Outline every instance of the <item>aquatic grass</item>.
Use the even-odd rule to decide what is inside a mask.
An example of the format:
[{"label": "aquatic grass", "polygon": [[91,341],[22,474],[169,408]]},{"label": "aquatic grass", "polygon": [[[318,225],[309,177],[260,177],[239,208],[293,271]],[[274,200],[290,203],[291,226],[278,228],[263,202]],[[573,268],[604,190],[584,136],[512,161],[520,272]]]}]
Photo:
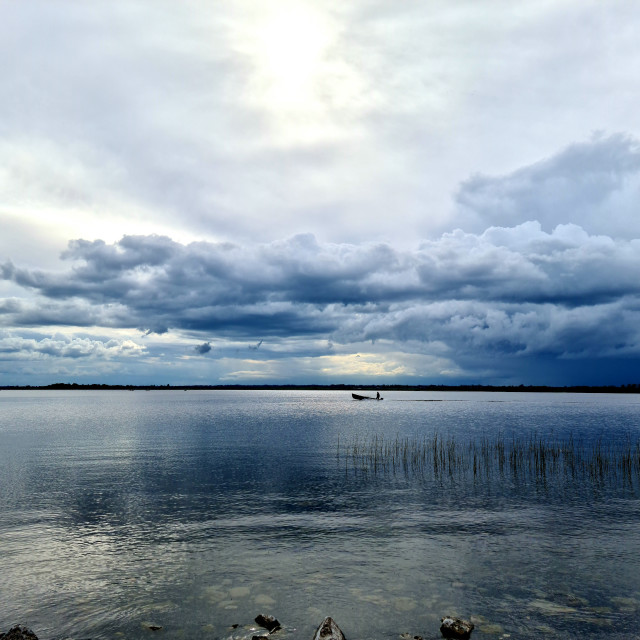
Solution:
[{"label": "aquatic grass", "polygon": [[476,440],[463,441],[434,432],[430,437],[424,436],[387,438],[379,435],[362,438],[356,437],[346,445],[338,443],[336,454],[339,462],[343,457],[345,471],[369,473],[375,475],[392,473],[428,477],[439,479],[446,477],[488,480],[494,477],[522,480],[534,479],[544,481],[561,478],[573,482],[589,481],[600,484],[622,481],[631,487],[640,485],[640,438],[632,439],[630,435],[622,441],[605,441],[601,438],[588,442],[577,440],[571,435],[567,438],[545,437],[532,433],[525,435],[506,437],[501,433],[493,437],[484,436]]}]

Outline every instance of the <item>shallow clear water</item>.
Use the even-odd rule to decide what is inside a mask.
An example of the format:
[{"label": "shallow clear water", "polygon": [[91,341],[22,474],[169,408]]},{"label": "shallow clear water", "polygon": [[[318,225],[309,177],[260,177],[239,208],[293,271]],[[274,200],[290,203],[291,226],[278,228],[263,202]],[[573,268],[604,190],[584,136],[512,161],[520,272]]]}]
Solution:
[{"label": "shallow clear water", "polygon": [[[403,632],[436,639],[441,616],[452,614],[475,620],[474,636],[624,638],[634,636],[640,622],[640,504],[637,478],[601,483],[567,477],[464,476],[405,473],[401,468],[378,473],[352,465],[345,454],[351,445],[373,438],[424,438],[437,433],[463,443],[501,435],[506,438],[532,434],[549,439],[571,435],[583,441],[619,441],[640,436],[640,396],[616,395],[389,392],[384,402],[356,402],[345,392],[141,391],[1,391],[0,396],[0,632],[17,622],[29,625],[42,638],[179,638],[195,634],[207,638],[251,638],[253,618],[260,612],[275,614],[286,628],[278,636],[309,639],[325,614],[333,616],[349,639],[396,638]],[[150,632],[150,623],[164,627]]]}]

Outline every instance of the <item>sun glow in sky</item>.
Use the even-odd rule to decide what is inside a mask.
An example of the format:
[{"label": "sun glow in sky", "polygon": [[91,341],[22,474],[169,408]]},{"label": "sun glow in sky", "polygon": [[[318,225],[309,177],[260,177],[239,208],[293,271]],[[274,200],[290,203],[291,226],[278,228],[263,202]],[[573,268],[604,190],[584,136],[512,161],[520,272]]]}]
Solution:
[{"label": "sun glow in sky", "polygon": [[290,7],[271,16],[258,28],[256,50],[259,66],[269,86],[266,95],[268,101],[285,110],[294,110],[308,108],[316,99],[314,92],[325,61],[324,57],[331,42],[329,29],[324,19],[307,8],[297,7]]},{"label": "sun glow in sky", "polygon": [[356,70],[344,58],[339,46],[340,29],[331,15],[316,8],[311,4],[292,2],[265,6],[249,27],[238,33],[238,47],[249,54],[252,66],[249,86],[256,108],[265,114],[279,145],[286,147],[317,144],[346,137],[349,133],[337,122],[341,116],[339,109],[344,109],[355,96],[361,84]]},{"label": "sun glow in sky", "polygon": [[43,384],[59,381],[156,383],[249,382],[469,382],[552,384],[635,382],[640,366],[640,215],[639,39],[640,4],[621,0],[504,3],[500,0],[410,3],[285,0],[214,3],[149,0],[121,3],[25,0],[0,7],[0,55],[3,61],[0,111],[0,382]]}]

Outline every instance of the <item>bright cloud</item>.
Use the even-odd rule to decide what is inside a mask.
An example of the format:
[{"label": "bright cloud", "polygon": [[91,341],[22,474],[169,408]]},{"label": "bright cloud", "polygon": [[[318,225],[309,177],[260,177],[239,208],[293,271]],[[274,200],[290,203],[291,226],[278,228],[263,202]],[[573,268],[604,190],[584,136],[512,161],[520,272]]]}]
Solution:
[{"label": "bright cloud", "polygon": [[398,381],[637,382],[640,243],[640,130],[637,119],[640,5],[625,0],[533,2],[386,3],[288,0],[260,3],[247,0],[224,4],[138,0],[125,3],[28,0],[5,4],[0,22],[0,55],[4,61],[0,97],[0,378],[10,380],[51,382],[56,377],[172,382],[341,380],[346,375]]},{"label": "bright cloud", "polygon": [[146,352],[144,346],[131,340],[120,340],[112,339],[104,341],[96,339],[55,335],[51,337],[35,338],[27,338],[15,335],[9,332],[0,333],[0,360],[40,360],[50,358],[93,358],[104,359],[136,357]]},{"label": "bright cloud", "polygon": [[464,182],[458,192],[457,200],[461,208],[461,221],[465,228],[485,229],[487,225],[513,226],[532,219],[539,221],[549,231],[560,223],[576,223],[589,232],[627,238],[640,238],[640,217],[637,212],[640,199],[640,143],[635,139],[621,134],[608,137],[597,136],[587,143],[574,144],[554,156],[501,177],[477,175]]}]

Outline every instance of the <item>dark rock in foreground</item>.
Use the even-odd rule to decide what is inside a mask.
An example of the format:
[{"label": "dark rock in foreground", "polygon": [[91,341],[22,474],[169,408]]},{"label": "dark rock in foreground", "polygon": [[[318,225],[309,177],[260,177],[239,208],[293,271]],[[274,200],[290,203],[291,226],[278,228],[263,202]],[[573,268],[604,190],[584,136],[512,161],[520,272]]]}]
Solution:
[{"label": "dark rock in foreground", "polygon": [[455,638],[461,640],[468,640],[474,627],[474,626],[471,622],[457,618],[451,617],[445,617],[441,619],[441,625],[440,630],[443,636],[447,638]]},{"label": "dark rock in foreground", "polygon": [[35,633],[26,627],[21,625],[17,625],[12,628],[6,633],[0,633],[0,640],[38,640],[38,639]]},{"label": "dark rock in foreground", "polygon": [[255,618],[255,622],[260,626],[267,629],[270,633],[281,629],[281,624],[275,617],[271,615],[260,614]]},{"label": "dark rock in foreground", "polygon": [[326,617],[315,632],[313,640],[346,640],[344,635],[339,627],[331,617]]}]

